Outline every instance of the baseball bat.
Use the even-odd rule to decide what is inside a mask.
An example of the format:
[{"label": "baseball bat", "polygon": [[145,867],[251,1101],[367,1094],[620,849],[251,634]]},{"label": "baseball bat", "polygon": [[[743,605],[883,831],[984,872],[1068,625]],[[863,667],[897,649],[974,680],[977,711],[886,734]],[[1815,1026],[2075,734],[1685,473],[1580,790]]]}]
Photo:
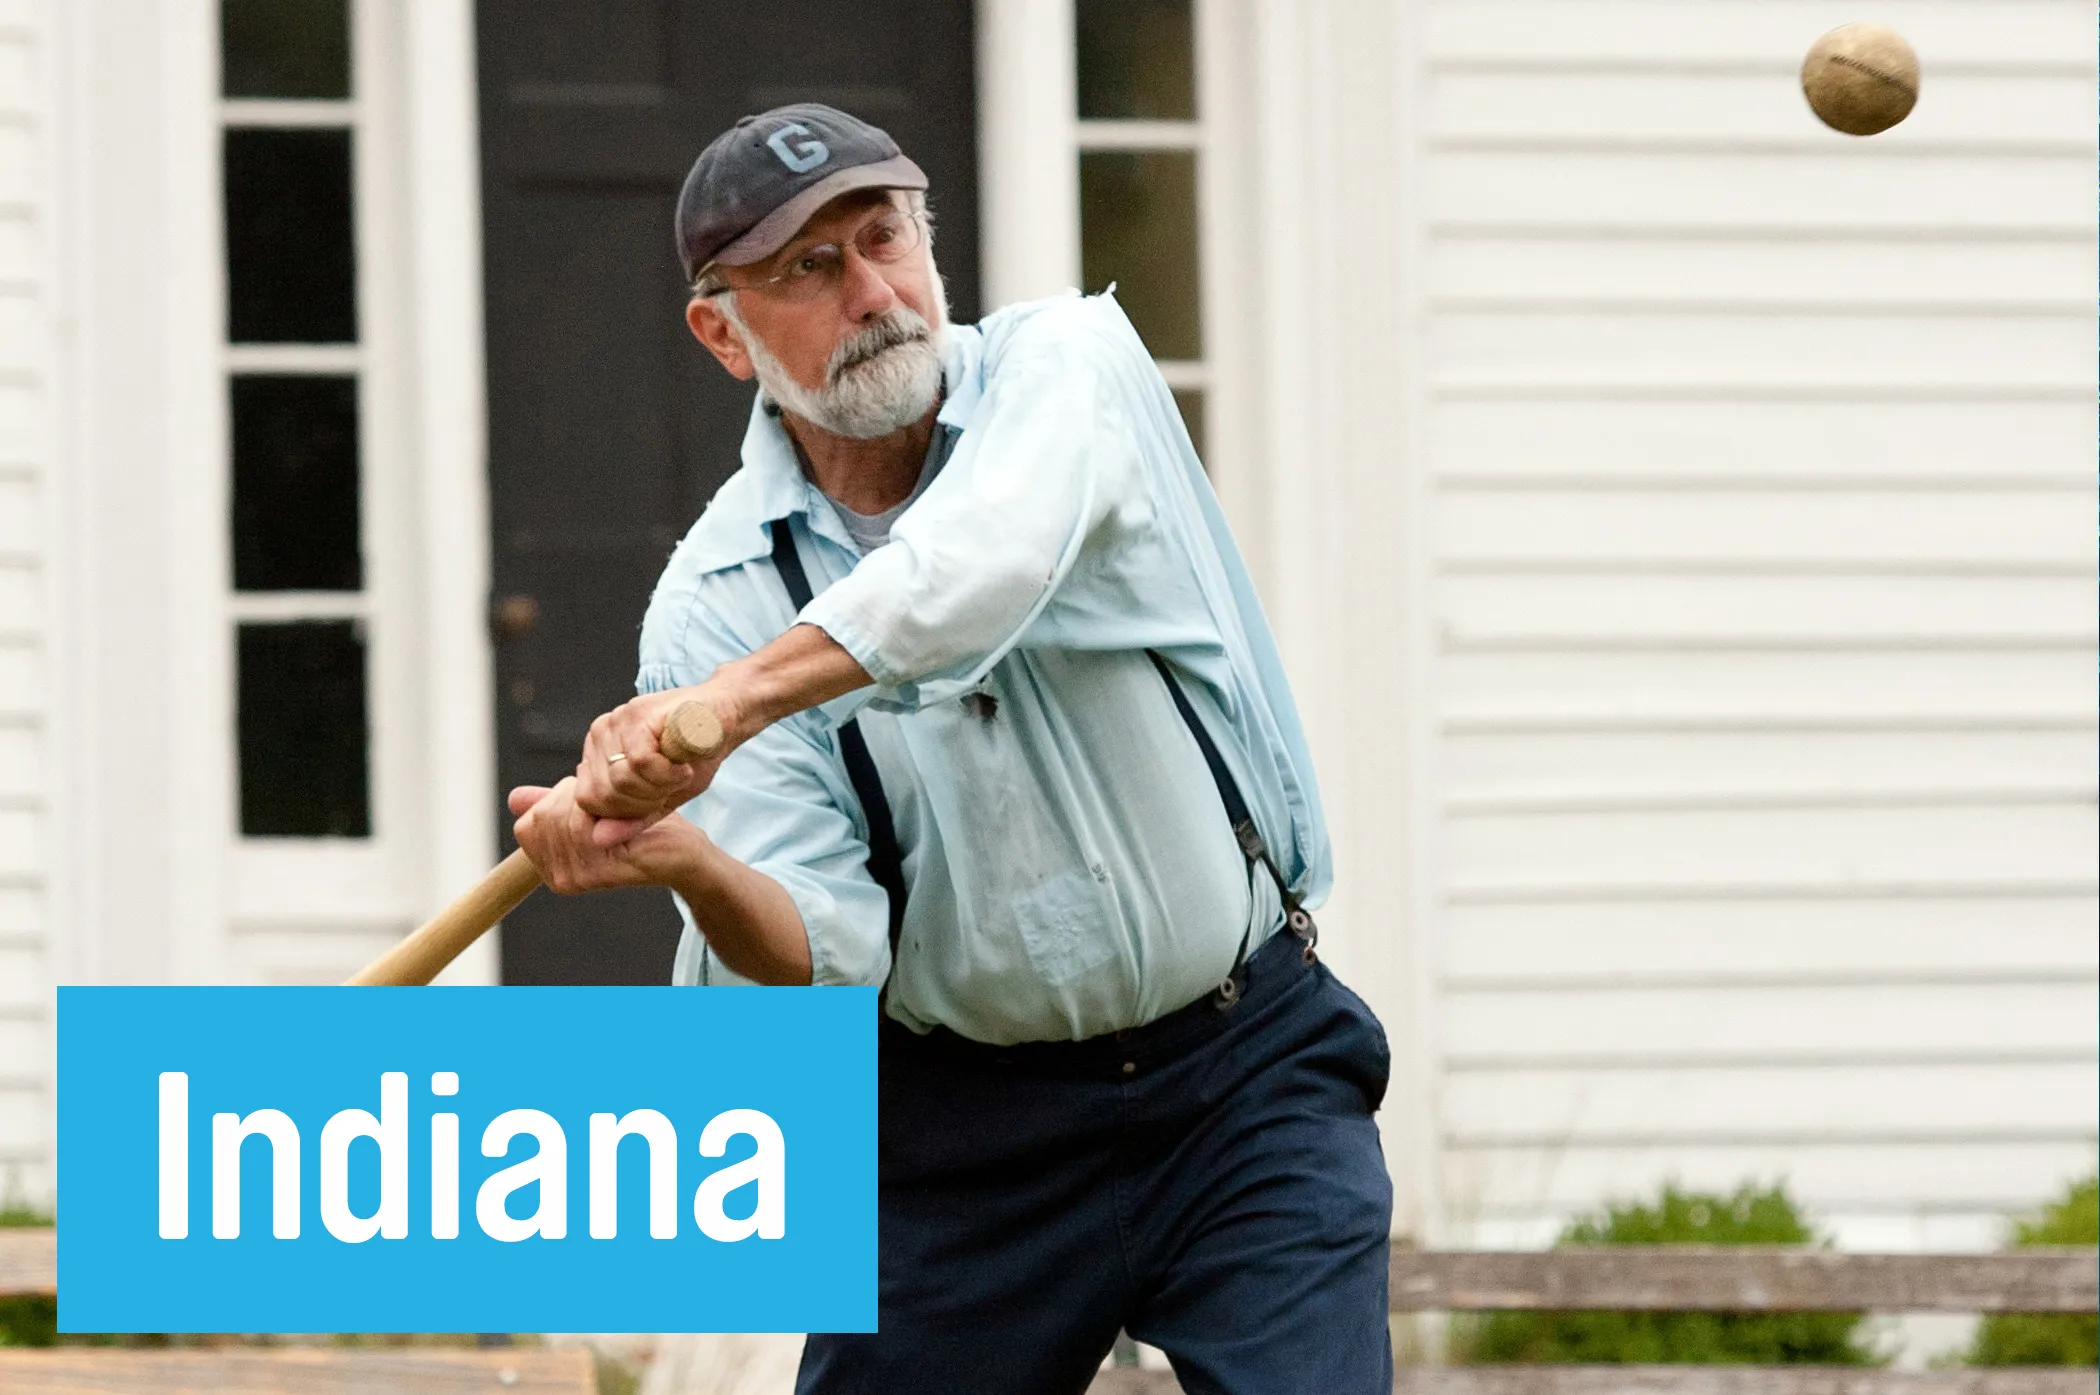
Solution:
[{"label": "baseball bat", "polygon": [[[515,850],[470,889],[347,981],[347,986],[412,986],[428,984],[444,967],[503,918],[541,884],[541,875],[523,849]],[[704,702],[690,701],[673,710],[666,722],[659,742],[662,753],[676,763],[709,759],[723,746],[724,733],[716,715]]]}]

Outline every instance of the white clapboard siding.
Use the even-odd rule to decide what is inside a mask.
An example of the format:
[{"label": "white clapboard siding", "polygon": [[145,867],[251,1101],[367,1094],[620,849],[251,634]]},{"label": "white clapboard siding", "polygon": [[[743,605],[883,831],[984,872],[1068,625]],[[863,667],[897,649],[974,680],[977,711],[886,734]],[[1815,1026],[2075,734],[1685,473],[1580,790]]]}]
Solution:
[{"label": "white clapboard siding", "polygon": [[[1531,1070],[1454,1073],[1446,1087],[1447,1127],[1454,1142],[1473,1147],[1522,1142],[1545,1135],[1578,1133],[1593,1142],[1606,1138],[1641,1139],[1664,1133],[1710,1140],[1745,1131],[1745,1119],[1755,1119],[1757,1134],[1837,1139],[1946,1136],[1974,1131],[2083,1139],[2100,1126],[2100,1063],[2089,1058],[1973,1064],[1786,1066]],[[1950,1097],[1975,1101],[1959,1120],[1949,1120],[1945,1105]]]},{"label": "white clapboard siding", "polygon": [[1602,1144],[1556,1154],[1528,1147],[1455,1145],[1446,1151],[1444,1185],[1454,1207],[1472,1217],[1523,1217],[1588,1208],[1599,1197],[1625,1197],[1651,1189],[1657,1177],[1672,1177],[1685,1186],[1728,1192],[1745,1180],[1788,1179],[1798,1193],[1819,1197],[1826,1206],[1853,1212],[2004,1212],[2027,1207],[2034,1175],[2071,1175],[2094,1164],[2093,1145],[2083,1140],[2056,1142],[2021,1140],[1949,1143],[1904,1152],[1904,1171],[1915,1189],[1890,1193],[1889,1146],[1879,1141],[1791,1141],[1784,1143],[1674,1142],[1664,1145]]},{"label": "white clapboard siding", "polygon": [[2008,979],[2089,981],[2100,975],[2100,903],[2089,893],[2052,895],[1926,894],[1833,897],[1825,895],[1527,901],[1464,904],[1449,907],[1443,971],[1451,989],[1657,985],[1753,987],[1852,983],[1979,982]]},{"label": "white clapboard siding", "polygon": [[[1441,399],[1429,424],[1433,461],[1445,481],[1514,484],[1552,479],[1574,488],[1597,488],[1625,482],[1774,489],[1846,488],[1863,482],[1893,492],[1907,489],[2049,487],[2090,483],[2090,463],[2081,457],[2093,442],[2092,402],[2082,395],[2046,390],[1962,394],[1827,388],[1806,382],[1794,391],[1753,391],[1726,384],[1705,397],[1669,392],[1657,383],[1610,393],[1533,387],[1528,395]],[[1745,407],[1717,420],[1713,404],[1724,401]],[[2077,254],[2090,262],[2092,245],[2082,243]]]},{"label": "white clapboard siding", "polygon": [[1760,729],[1914,727],[2091,726],[2095,680],[2090,655],[2075,644],[2029,646],[1943,644],[1905,649],[1823,648],[1733,650],[1710,644],[1703,650],[1544,647],[1448,650],[1441,670],[1445,719],[1456,730],[1567,725]]},{"label": "white clapboard siding", "polygon": [[50,985],[49,913],[53,849],[45,780],[52,606],[48,588],[56,539],[50,506],[55,466],[48,425],[53,357],[50,255],[51,86],[47,70],[50,15],[43,4],[13,3],[0,10],[0,1200],[50,1200],[54,1088],[48,1044]]},{"label": "white clapboard siding", "polygon": [[[1714,984],[1700,987],[1624,988],[1568,985],[1477,989],[1453,995],[1445,1014],[1447,1063],[1453,1071],[1518,1071],[1549,1065],[1562,1069],[1616,1069],[1646,1062],[1683,1069],[1705,1064],[1951,1061],[1959,1058],[2057,1060],[2093,1055],[2100,1043],[2095,1027],[2096,989],[2091,981],[2004,978],[1999,980],[1885,984],[1844,982],[1826,986]],[[2065,1130],[2081,1126],[2088,1101],[2063,1099]],[[1650,1126],[1657,1135],[1684,1133],[1674,1115],[1659,1109]],[[1745,1109],[1731,1133],[1755,1135],[1764,1125],[1754,1110]],[[1549,1121],[1512,1119],[1512,1134],[1550,1133]],[[1963,1100],[1946,1100],[1948,1128],[1961,1129]]]},{"label": "white clapboard siding", "polygon": [[1800,98],[1799,58],[1817,34],[1863,15],[1811,0],[1441,0],[1422,11],[1422,355],[1432,563],[1442,1210],[1453,1239],[1535,1244],[1575,1212],[1675,1180],[1716,1190],[1779,1177],[1851,1243],[1990,1243],[2001,1220],[2094,1164],[2096,1080],[2096,636],[2092,456],[2095,84],[2089,8],[2066,0],[1890,0],[1870,17],[1905,32],[1924,60],[1923,98],[1910,121],[1873,141],[1827,132]]}]

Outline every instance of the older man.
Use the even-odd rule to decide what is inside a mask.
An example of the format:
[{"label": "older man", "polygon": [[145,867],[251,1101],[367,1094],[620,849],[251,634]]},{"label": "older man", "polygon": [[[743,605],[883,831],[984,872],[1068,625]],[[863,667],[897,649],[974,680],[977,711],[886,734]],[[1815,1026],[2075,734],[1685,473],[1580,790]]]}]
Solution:
[{"label": "older man", "polygon": [[[1391,1192],[1373,1120],[1390,1064],[1382,1029],[1317,958],[1308,906],[1326,891],[1328,850],[1310,761],[1272,638],[1166,386],[1113,298],[1072,296],[1000,310],[975,327],[949,326],[918,169],[884,133],[829,107],[799,104],[742,120],[699,156],[676,210],[691,331],[732,375],[760,383],[738,470],[671,557],[643,624],[639,697],[595,722],[575,777],[512,794],[518,836],[558,891],[662,883],[685,916],[678,982],[882,985],[879,1334],[811,1336],[798,1383],[803,1391],[1079,1392],[1121,1329],[1166,1350],[1189,1391],[1389,1391],[1385,1273]],[[732,752],[699,766],[672,765],[656,744],[669,710],[697,697],[721,715]]]}]

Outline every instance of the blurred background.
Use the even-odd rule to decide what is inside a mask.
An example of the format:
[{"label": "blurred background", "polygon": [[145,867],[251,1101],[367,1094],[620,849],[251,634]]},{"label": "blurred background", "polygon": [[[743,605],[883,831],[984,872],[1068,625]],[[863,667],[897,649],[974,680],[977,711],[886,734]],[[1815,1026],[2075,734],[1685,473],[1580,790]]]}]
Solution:
[{"label": "blurred background", "polygon": [[[1776,1183],[1846,1248],[1977,1250],[2095,1164],[2095,68],[2088,0],[1290,0],[5,0],[0,5],[0,1192],[33,1208],[52,1201],[55,983],[336,982],[476,877],[507,846],[500,791],[567,771],[589,718],[630,692],[637,622],[663,558],[734,465],[749,400],[685,334],[670,211],[687,164],[736,116],[789,100],[827,100],[888,128],[931,175],[939,257],[959,320],[1018,299],[1113,282],[1172,385],[1279,631],[1317,756],[1340,869],[1322,948],[1390,1026],[1397,1074],[1383,1117],[1402,1234],[1436,1246],[1535,1246],[1612,1198]],[[453,975],[465,983],[664,982],[676,933],[665,894],[534,900]],[[1902,127],[1863,141],[1819,126],[1798,91],[1800,56],[1822,31],[1857,18],[1897,27],[1922,56],[1923,98]]]}]

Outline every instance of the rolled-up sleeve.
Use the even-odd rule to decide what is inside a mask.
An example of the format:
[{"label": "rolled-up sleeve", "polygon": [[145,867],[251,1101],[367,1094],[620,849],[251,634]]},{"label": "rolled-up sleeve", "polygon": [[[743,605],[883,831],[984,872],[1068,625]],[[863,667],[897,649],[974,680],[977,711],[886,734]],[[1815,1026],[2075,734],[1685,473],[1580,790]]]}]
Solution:
[{"label": "rolled-up sleeve", "polygon": [[[773,724],[725,759],[709,789],[679,811],[730,856],[773,879],[786,890],[798,910],[808,942],[814,985],[880,986],[889,969],[887,894],[868,875],[866,831],[859,824],[859,802],[846,782],[832,732],[814,717],[802,716]],[[684,651],[674,660],[648,655],[647,633],[637,690],[646,693],[697,683],[721,663],[744,652],[701,618],[680,628]],[[686,928],[678,959],[678,983],[748,983],[702,949],[706,928],[682,898],[671,897]]]},{"label": "rolled-up sleeve", "polygon": [[973,686],[1014,647],[1092,552],[1115,546],[1117,537],[1150,517],[1137,451],[1120,401],[1093,360],[1056,339],[1014,345],[944,471],[896,524],[889,541],[807,605],[798,618],[821,628],[877,679],[885,706],[918,707],[952,698]]}]

